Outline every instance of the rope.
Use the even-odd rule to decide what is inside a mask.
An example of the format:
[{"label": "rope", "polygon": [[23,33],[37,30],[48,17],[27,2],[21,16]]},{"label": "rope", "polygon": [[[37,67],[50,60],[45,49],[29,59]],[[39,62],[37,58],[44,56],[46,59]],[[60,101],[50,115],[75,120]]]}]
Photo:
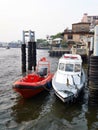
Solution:
[{"label": "rope", "polygon": [[[50,91],[50,89],[49,89],[45,86],[43,86],[45,90],[46,89],[48,91]],[[48,81],[47,85],[51,88],[50,83]]]}]

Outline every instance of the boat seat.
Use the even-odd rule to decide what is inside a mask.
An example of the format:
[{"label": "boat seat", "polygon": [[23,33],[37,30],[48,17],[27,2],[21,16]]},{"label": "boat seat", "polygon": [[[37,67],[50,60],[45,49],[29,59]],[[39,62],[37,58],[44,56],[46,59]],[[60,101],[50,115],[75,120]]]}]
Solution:
[{"label": "boat seat", "polygon": [[28,82],[38,82],[43,80],[45,78],[38,75],[29,75],[23,79],[23,81]]},{"label": "boat seat", "polygon": [[47,68],[41,68],[39,72],[37,73],[42,77],[47,75]]}]

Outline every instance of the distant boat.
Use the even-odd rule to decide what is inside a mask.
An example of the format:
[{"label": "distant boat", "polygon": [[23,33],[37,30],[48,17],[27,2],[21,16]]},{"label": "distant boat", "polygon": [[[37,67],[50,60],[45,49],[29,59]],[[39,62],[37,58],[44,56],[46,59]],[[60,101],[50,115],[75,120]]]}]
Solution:
[{"label": "distant boat", "polygon": [[72,101],[78,97],[80,93],[83,89],[85,84],[85,75],[84,71],[82,67],[82,59],[80,55],[74,54],[76,55],[70,54],[65,54],[59,59],[58,68],[56,72],[53,77],[52,84],[54,90],[56,95],[64,102],[67,102]]},{"label": "distant boat", "polygon": [[10,49],[10,47],[8,46],[6,46],[6,49]]},{"label": "distant boat", "polygon": [[53,75],[54,74],[50,73],[50,62],[44,57],[40,59],[38,63],[36,72],[34,72],[30,74],[29,74],[13,83],[13,89],[25,98],[30,98],[38,94],[44,90],[48,90],[52,87],[51,84]]}]

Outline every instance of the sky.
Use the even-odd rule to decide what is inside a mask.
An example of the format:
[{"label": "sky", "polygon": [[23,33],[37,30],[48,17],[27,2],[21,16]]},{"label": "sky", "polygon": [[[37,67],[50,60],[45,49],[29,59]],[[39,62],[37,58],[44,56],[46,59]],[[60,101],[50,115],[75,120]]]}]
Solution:
[{"label": "sky", "polygon": [[91,16],[92,15],[98,15],[98,0],[0,0],[0,42],[8,42],[13,41],[22,40],[22,34],[23,30],[26,31],[27,31],[31,30],[35,32],[35,39],[46,38],[47,35],[51,36],[63,31],[68,27],[70,29],[72,28],[72,24],[75,23],[81,22],[81,20],[83,16],[84,13],[86,13]]}]

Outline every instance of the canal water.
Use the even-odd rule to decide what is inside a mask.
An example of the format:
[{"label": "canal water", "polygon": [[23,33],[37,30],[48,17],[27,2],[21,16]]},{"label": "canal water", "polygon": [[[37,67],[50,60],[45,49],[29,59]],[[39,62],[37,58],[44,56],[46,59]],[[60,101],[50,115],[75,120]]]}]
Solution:
[{"label": "canal water", "polygon": [[[21,52],[20,48],[16,49],[17,48],[4,49],[6,48],[0,48],[0,130],[98,130],[98,107],[97,105],[93,106],[89,104],[88,103],[88,91],[86,88],[84,92],[84,95],[81,96],[81,99],[74,103],[66,104],[65,104],[58,99],[55,95],[53,90],[49,91],[40,93],[39,95],[30,99],[24,99],[18,95],[18,94],[13,91],[12,86],[13,82],[22,77],[21,70]],[[58,60],[58,58],[51,57],[50,58],[47,50],[37,50],[37,61],[38,61],[40,57],[44,56],[48,58],[50,60],[51,64],[51,71],[54,72],[56,71]]]}]

